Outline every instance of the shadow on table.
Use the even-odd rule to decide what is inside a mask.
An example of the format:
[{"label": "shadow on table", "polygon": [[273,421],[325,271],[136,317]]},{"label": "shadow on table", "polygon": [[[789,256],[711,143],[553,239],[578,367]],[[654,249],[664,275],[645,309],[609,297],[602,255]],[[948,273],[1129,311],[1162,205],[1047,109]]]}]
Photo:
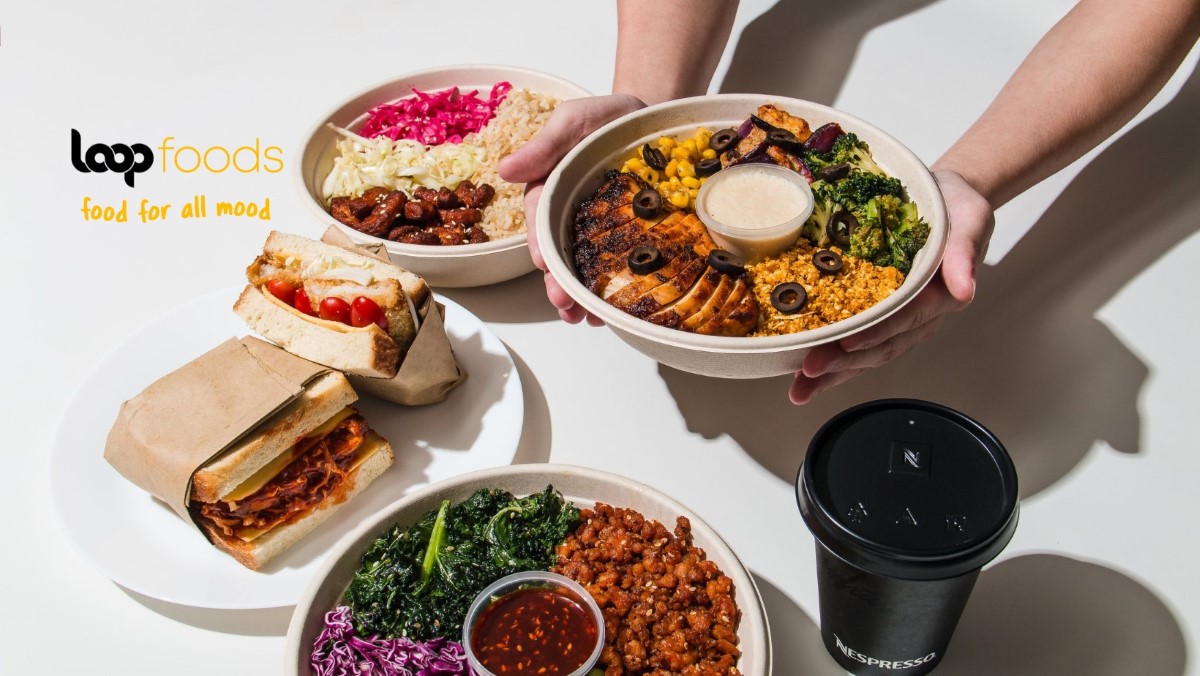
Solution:
[{"label": "shadow on table", "polygon": [[151,611],[181,623],[215,632],[248,636],[285,636],[295,607],[289,606],[276,608],[241,610],[235,610],[200,608],[176,604],[149,597],[117,585],[128,596]]},{"label": "shadow on table", "polygon": [[979,419],[1005,443],[1018,467],[1023,498],[1039,492],[1069,472],[1099,439],[1121,452],[1139,453],[1141,424],[1136,401],[1149,370],[1095,315],[1128,283],[1200,226],[1200,138],[1190,131],[1200,114],[1200,76],[1194,74],[1174,101],[1113,144],[1090,163],[998,266],[980,268],[976,301],[963,313],[947,317],[935,338],[883,368],[878,368],[822,394],[805,407],[792,407],[786,399],[791,377],[746,381],[717,380],[660,367],[660,373],[675,398],[690,431],[708,438],[728,433],[762,465],[787,482],[792,482],[811,436],[826,419],[853,404],[884,397],[916,397],[944,403]]},{"label": "shadow on table", "polygon": [[509,350],[521,380],[524,400],[524,421],[518,446],[512,464],[544,463],[549,461],[552,437],[549,408],[545,395],[537,378],[524,360],[509,346]]},{"label": "shadow on table", "polygon": [[818,624],[780,589],[757,573],[753,575],[767,614],[771,632],[774,674],[803,674],[807,676],[845,676],[846,672],[840,669],[828,654],[822,642]]},{"label": "shadow on table", "polygon": [[982,573],[943,661],[936,671],[939,676],[1054,676],[1084,673],[1094,676],[1181,676],[1187,669],[1187,645],[1178,621],[1161,599],[1138,582],[1107,567],[1057,555],[1035,553],[1003,561]]},{"label": "shadow on table", "polygon": [[509,281],[485,287],[459,288],[437,288],[436,292],[461,304],[485,322],[508,323],[531,323],[558,320],[558,313],[546,297],[544,278],[542,271],[535,271]]},{"label": "shadow on table", "polygon": [[[833,5],[815,0],[781,0],[746,26],[735,48],[729,68],[719,88],[720,93],[760,93],[794,97],[830,104],[836,99],[863,38],[870,30],[931,4],[934,0],[891,0],[885,3],[866,0],[847,0]],[[812,29],[819,22],[819,30]]]}]

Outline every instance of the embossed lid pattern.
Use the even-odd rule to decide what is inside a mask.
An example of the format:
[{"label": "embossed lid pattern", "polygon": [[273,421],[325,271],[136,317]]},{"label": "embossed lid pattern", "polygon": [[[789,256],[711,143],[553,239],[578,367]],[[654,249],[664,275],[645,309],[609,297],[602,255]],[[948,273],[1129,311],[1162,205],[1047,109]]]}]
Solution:
[{"label": "embossed lid pattern", "polygon": [[987,563],[1006,546],[1016,528],[1018,508],[1016,473],[1008,453],[994,435],[977,422],[944,406],[917,400],[894,399],[871,402],[848,409],[827,422],[813,437],[797,480],[797,495],[802,515],[816,538],[837,556],[858,567],[887,576],[914,579],[939,579],[966,573]]}]

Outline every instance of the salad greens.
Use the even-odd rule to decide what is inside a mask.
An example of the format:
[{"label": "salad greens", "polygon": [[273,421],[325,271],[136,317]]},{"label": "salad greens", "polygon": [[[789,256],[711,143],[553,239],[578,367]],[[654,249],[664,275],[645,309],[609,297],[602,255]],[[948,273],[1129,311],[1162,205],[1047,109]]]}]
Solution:
[{"label": "salad greens", "polygon": [[358,635],[378,634],[390,638],[401,636],[422,640],[443,636],[458,638],[470,602],[490,583],[509,574],[530,570],[547,570],[554,562],[554,549],[579,522],[579,511],[550,486],[543,491],[520,499],[503,490],[481,489],[456,506],[446,501],[409,527],[394,526],[368,548],[344,598],[352,609]]}]

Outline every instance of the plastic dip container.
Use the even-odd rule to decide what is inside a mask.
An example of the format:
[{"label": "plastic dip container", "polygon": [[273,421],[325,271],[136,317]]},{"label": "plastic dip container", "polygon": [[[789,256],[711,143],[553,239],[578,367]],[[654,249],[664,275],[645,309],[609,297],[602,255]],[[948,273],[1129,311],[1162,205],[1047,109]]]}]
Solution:
[{"label": "plastic dip container", "polygon": [[481,591],[468,610],[463,627],[463,643],[470,666],[481,676],[517,676],[537,674],[545,676],[582,676],[588,673],[599,658],[604,644],[604,620],[599,606],[583,587],[567,577],[550,572],[530,571],[506,576]]},{"label": "plastic dip container", "polygon": [[979,423],[949,408],[924,401],[898,399],[869,402],[844,411],[825,424],[812,439],[797,479],[797,496],[802,516],[815,537],[822,639],[838,665],[856,676],[888,674],[906,676],[928,673],[941,661],[982,566],[998,555],[1011,539],[1018,521],[1017,476],[1009,455],[999,441]]},{"label": "plastic dip container", "polygon": [[751,163],[725,168],[707,178],[697,194],[696,213],[720,247],[736,254],[749,265],[790,248],[798,239],[803,225],[814,209],[814,197],[806,180],[799,174],[786,168],[771,164]]}]

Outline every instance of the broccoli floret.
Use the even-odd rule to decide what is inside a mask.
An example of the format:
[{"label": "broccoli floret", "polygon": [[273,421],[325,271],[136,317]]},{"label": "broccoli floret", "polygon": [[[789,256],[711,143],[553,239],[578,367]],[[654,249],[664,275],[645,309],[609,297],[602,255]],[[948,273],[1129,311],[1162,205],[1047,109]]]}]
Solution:
[{"label": "broccoli floret", "polygon": [[829,164],[848,164],[853,169],[870,174],[887,175],[884,171],[873,159],[868,144],[862,141],[851,131],[837,138],[830,153]]},{"label": "broccoli floret", "polygon": [[852,170],[845,178],[837,182],[836,187],[838,201],[851,207],[865,204],[873,197],[887,195],[899,198],[903,196],[903,185],[898,179],[881,174]]},{"label": "broccoli floret", "polygon": [[830,220],[838,208],[836,201],[834,186],[824,181],[816,181],[810,185],[814,196],[814,210],[803,226],[802,235],[819,248],[827,248],[830,242],[827,227]]},{"label": "broccoli floret", "polygon": [[906,202],[886,211],[884,220],[888,244],[891,253],[892,265],[905,274],[911,269],[913,259],[928,239],[930,229],[927,223],[918,216],[916,205],[910,202]]},{"label": "broccoli floret", "polygon": [[865,205],[853,210],[858,222],[850,236],[850,255],[862,259],[867,260],[877,265],[885,266],[890,264],[891,253],[888,247],[883,218],[879,202],[884,197],[872,199]]}]

